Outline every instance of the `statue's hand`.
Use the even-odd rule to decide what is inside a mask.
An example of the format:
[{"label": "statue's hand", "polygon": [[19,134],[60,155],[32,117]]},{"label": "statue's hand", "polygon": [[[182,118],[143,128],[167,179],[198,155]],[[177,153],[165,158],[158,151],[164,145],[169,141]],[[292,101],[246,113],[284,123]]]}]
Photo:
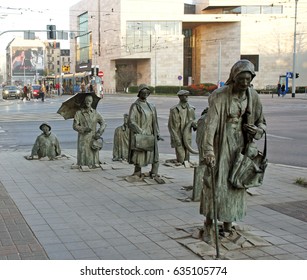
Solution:
[{"label": "statue's hand", "polygon": [[177,147],[182,146],[182,144],[180,140],[179,140],[175,141],[176,148]]},{"label": "statue's hand", "polygon": [[92,131],[92,129],[88,127],[87,127],[85,128],[84,129],[84,133],[88,133]]},{"label": "statue's hand", "polygon": [[260,132],[258,133],[262,132],[262,129],[252,124],[244,124],[244,126],[243,127],[246,132],[252,136],[256,135],[257,132]]},{"label": "statue's hand", "polygon": [[94,137],[95,141],[96,140],[100,139],[101,136],[99,132],[96,132],[96,133]]},{"label": "statue's hand", "polygon": [[157,137],[158,142],[159,141],[164,141],[164,140],[159,134]]},{"label": "statue's hand", "polygon": [[204,163],[209,167],[214,167],[215,165],[215,156],[213,154],[209,154],[209,155],[204,156]]},{"label": "statue's hand", "polygon": [[196,131],[197,129],[197,122],[193,122],[191,125],[191,126],[193,129],[193,131]]}]

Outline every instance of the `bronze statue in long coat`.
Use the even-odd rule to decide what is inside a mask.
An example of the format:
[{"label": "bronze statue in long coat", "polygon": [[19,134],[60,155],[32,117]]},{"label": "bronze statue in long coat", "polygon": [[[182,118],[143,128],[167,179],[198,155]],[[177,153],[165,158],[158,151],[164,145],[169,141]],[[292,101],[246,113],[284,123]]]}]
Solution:
[{"label": "bronze statue in long coat", "polygon": [[[134,175],[141,176],[141,168],[148,165],[148,164],[152,164],[151,172],[151,176],[154,177],[158,175],[159,159],[158,144],[158,140],[160,140],[159,130],[156,107],[152,104],[146,101],[150,93],[150,88],[146,85],[142,84],[139,88],[138,98],[131,106],[129,111],[129,115],[128,122],[130,130],[129,145],[129,151],[128,162],[135,165]],[[135,136],[137,134],[148,136],[153,136],[153,148],[150,150],[141,150],[136,147]]]}]

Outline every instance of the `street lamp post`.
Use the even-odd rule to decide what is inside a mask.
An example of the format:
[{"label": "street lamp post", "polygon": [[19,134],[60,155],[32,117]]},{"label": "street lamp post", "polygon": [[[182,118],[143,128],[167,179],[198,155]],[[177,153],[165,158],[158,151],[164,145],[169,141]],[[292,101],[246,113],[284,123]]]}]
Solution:
[{"label": "street lamp post", "polygon": [[157,84],[157,47],[159,39],[159,36],[157,39],[156,34],[156,29],[155,32],[155,40],[153,45],[152,42],[152,35],[150,35],[150,50],[152,53],[152,48],[154,48],[154,85],[156,88]]},{"label": "street lamp post", "polygon": [[58,55],[59,61],[59,69],[60,67],[59,71],[60,69],[59,74],[59,95],[61,96],[63,94],[62,85],[62,59],[61,54],[59,57]]},{"label": "street lamp post", "polygon": [[292,95],[293,99],[295,97],[296,85],[296,35],[297,17],[297,6],[298,0],[295,0],[295,14],[294,31],[294,36],[293,53],[293,68],[292,85]]},{"label": "street lamp post", "polygon": [[155,45],[155,60],[154,64],[155,70],[154,68],[155,78],[154,86],[156,87],[157,85],[157,50]]},{"label": "street lamp post", "polygon": [[221,79],[221,57],[222,51],[221,40],[219,40],[219,45],[218,60],[218,87],[220,87]]},{"label": "street lamp post", "polygon": [[23,65],[23,73],[24,87],[26,84],[25,71],[25,65]]}]

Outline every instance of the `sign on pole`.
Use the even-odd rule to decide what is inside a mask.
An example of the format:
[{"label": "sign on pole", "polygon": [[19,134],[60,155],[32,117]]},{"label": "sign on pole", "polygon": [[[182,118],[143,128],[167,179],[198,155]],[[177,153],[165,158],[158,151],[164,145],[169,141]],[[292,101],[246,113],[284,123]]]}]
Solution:
[{"label": "sign on pole", "polygon": [[66,73],[64,72],[70,72],[70,66],[68,65],[63,65],[62,68],[62,72]]}]

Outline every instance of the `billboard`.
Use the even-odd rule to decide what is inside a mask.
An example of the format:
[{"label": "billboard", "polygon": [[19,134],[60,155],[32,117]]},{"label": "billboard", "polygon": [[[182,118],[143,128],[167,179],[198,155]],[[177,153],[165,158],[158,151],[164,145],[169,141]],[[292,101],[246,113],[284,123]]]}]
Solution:
[{"label": "billboard", "polygon": [[12,60],[11,62],[12,76],[35,76],[36,74],[43,75],[44,65],[44,51],[43,47],[12,47]]}]

